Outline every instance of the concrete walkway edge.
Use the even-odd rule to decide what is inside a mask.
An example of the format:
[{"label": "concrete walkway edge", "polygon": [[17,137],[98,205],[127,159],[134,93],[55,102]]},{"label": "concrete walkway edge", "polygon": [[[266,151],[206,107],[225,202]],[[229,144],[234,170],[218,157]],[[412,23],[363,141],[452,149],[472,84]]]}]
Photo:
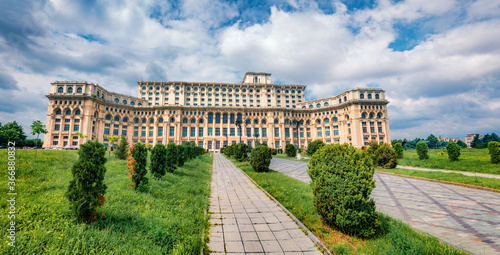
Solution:
[{"label": "concrete walkway edge", "polygon": [[246,176],[249,178],[252,183],[253,183],[271,199],[278,204],[280,208],[286,212],[299,226],[301,228],[305,231],[307,232],[308,237],[312,239],[313,242],[321,248],[323,253],[330,255],[333,255],[319,239],[319,238],[315,235],[297,218],[285,207],[275,198],[270,194],[255,181],[242,170],[232,163],[230,159],[231,164],[232,164],[240,171]]}]

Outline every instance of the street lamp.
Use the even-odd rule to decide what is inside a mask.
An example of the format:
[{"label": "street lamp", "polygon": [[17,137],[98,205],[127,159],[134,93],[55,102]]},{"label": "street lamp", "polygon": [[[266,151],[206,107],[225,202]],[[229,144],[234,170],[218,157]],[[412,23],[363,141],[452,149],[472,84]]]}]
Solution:
[{"label": "street lamp", "polygon": [[243,121],[239,119],[235,121],[235,123],[239,130],[240,142],[238,143],[241,143],[241,137],[242,133],[241,126],[243,123]]}]

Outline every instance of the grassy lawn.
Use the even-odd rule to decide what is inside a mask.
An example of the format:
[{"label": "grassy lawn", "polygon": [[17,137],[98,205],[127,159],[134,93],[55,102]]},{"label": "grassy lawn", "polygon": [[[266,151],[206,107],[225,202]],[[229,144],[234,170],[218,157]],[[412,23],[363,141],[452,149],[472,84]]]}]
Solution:
[{"label": "grassy lawn", "polygon": [[[106,194],[106,202],[101,208],[106,215],[89,224],[77,224],[70,215],[68,199],[63,196],[71,179],[71,167],[77,159],[77,151],[38,150],[38,164],[34,168],[33,163],[34,150],[16,150],[16,190],[18,194],[16,198],[16,243],[15,252],[19,254],[171,254],[199,254],[201,247],[206,245],[201,235],[208,230],[208,221],[204,219],[204,213],[208,206],[208,200],[212,158],[207,154],[188,162],[173,173],[167,173],[162,180],[156,180],[148,173],[150,188],[148,192],[138,194],[128,185],[132,182],[128,179],[127,161],[114,158],[113,154],[106,164],[107,171],[105,181],[108,187]],[[7,171],[1,171],[0,176],[3,184],[0,188],[2,194],[7,193]],[[12,248],[3,240],[0,246],[0,254],[13,254]],[[8,215],[7,199],[1,199],[0,206],[1,215]],[[0,150],[0,165],[7,166],[7,150]],[[1,226],[4,230],[8,228],[9,220],[6,216],[1,218]],[[2,238],[7,241],[6,230]]]},{"label": "grassy lawn", "polygon": [[332,253],[337,254],[466,254],[441,242],[436,238],[427,234],[418,233],[412,229],[409,225],[405,224],[398,220],[381,215],[380,218],[382,225],[381,232],[377,237],[365,240],[358,238],[349,236],[333,229],[324,223],[313,205],[313,196],[312,191],[309,185],[301,182],[278,172],[272,170],[268,173],[258,173],[254,172],[249,163],[242,163],[232,160],[233,163],[244,171],[269,193],[273,196],[301,221],[317,236],[321,239]]},{"label": "grassy lawn", "polygon": [[471,176],[467,176],[457,173],[449,173],[428,171],[424,171],[403,169],[382,169],[376,168],[376,171],[386,172],[405,175],[420,177],[437,180],[466,184],[484,187],[500,190],[500,181],[499,179],[480,177]]},{"label": "grassy lawn", "polygon": [[[291,160],[297,160],[297,157],[289,157],[285,154],[284,153],[282,154],[273,155],[273,157],[286,159]],[[309,162],[309,157],[310,156],[301,156],[303,157],[299,160],[305,162]],[[305,159],[304,157],[308,157],[308,158]]]},{"label": "grassy lawn", "polygon": [[442,149],[429,149],[429,159],[425,160],[419,160],[416,150],[408,150],[404,151],[404,159],[398,159],[398,165],[436,169],[442,169],[462,171],[486,173],[496,174],[500,174],[500,165],[491,164],[490,156],[488,153],[488,149],[474,149],[469,148],[465,149],[461,149],[460,161],[451,162],[448,158],[446,151],[444,149],[444,155],[439,155]]}]

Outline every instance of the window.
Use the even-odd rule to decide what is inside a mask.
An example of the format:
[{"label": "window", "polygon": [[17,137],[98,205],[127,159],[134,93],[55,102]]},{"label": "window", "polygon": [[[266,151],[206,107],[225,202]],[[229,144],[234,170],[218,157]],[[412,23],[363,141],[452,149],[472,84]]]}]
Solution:
[{"label": "window", "polygon": [[74,125],[74,131],[79,131],[79,125]]},{"label": "window", "polygon": [[141,131],[141,136],[145,137],[146,135],[146,131]]},{"label": "window", "polygon": [[122,130],[122,136],[126,136],[127,134],[127,130]]},{"label": "window", "polygon": [[58,89],[58,93],[63,93],[64,91],[63,87],[59,87]]},{"label": "window", "polygon": [[60,124],[55,124],[54,130],[59,131],[60,129]]},{"label": "window", "polygon": [[66,115],[71,115],[71,110],[67,110],[66,113]]},{"label": "window", "polygon": [[324,123],[327,124],[325,123],[329,123],[329,119],[324,119]]},{"label": "window", "polygon": [[370,132],[372,133],[376,132],[375,131],[374,127],[370,127]]},{"label": "window", "polygon": [[230,128],[230,134],[228,135],[232,136],[235,136],[235,128]]},{"label": "window", "polygon": [[125,117],[121,120],[124,122],[127,122],[128,120],[129,119]]},{"label": "window", "polygon": [[262,128],[262,137],[267,137],[267,129],[266,128]]},{"label": "window", "polygon": [[375,99],[380,99],[380,98],[379,94],[375,94]]},{"label": "window", "polygon": [[198,130],[198,135],[199,137],[203,137],[203,127],[200,127]]},{"label": "window", "polygon": [[220,116],[221,118],[220,113],[217,113],[216,116],[215,120],[218,125],[220,122]]},{"label": "window", "polygon": [[184,118],[182,122],[184,123],[188,123],[188,119],[186,118]]},{"label": "window", "polygon": [[278,119],[274,119],[274,124],[278,124],[279,123]]},{"label": "window", "polygon": [[119,131],[118,129],[114,129],[113,131],[113,135],[117,136]]},{"label": "window", "polygon": [[208,123],[211,124],[213,123],[213,113],[208,113]]},{"label": "window", "polygon": [[360,95],[360,99],[364,99],[364,94],[362,92]]},{"label": "window", "polygon": [[364,113],[362,113],[361,118],[364,118],[362,119],[366,118],[366,114]]},{"label": "window", "polygon": [[368,94],[368,99],[372,99],[372,94]]},{"label": "window", "polygon": [[139,123],[139,119],[137,118],[135,118],[134,121],[134,123]]},{"label": "window", "polygon": [[367,133],[367,128],[365,127],[363,127],[363,133]]},{"label": "window", "polygon": [[77,88],[77,93],[82,93],[82,88],[80,87]]},{"label": "window", "polygon": [[187,127],[183,127],[182,130],[182,137],[187,137]]},{"label": "window", "polygon": [[158,127],[158,131],[157,132],[158,136],[163,136],[163,127]]},{"label": "window", "polygon": [[110,133],[110,129],[109,128],[105,128],[104,130],[104,134],[109,135]]},{"label": "window", "polygon": [[247,137],[251,137],[251,128],[248,128],[246,129]]},{"label": "window", "polygon": [[330,103],[326,102],[325,101],[324,106],[329,106],[329,104]]},{"label": "window", "polygon": [[119,103],[119,99],[117,98],[115,98],[114,101],[115,103]]},{"label": "window", "polygon": [[190,135],[191,137],[195,137],[196,135],[196,128],[195,127],[191,127],[190,130]]},{"label": "window", "polygon": [[208,128],[208,136],[213,136],[213,128]]},{"label": "window", "polygon": [[67,93],[73,93],[73,89],[74,88],[70,87],[67,89]]},{"label": "window", "polygon": [[290,132],[289,128],[285,128],[285,137],[290,137],[290,133],[289,130]]},{"label": "window", "polygon": [[334,117],[332,121],[334,122],[338,122],[338,118],[336,117]]},{"label": "window", "polygon": [[235,118],[234,114],[231,114],[230,117],[230,123],[233,124],[235,123]]},{"label": "window", "polygon": [[175,126],[174,128],[173,126],[169,128],[169,136],[174,136],[175,134]]},{"label": "window", "polygon": [[322,132],[320,131],[317,132],[317,137],[322,137]]},{"label": "window", "polygon": [[114,119],[114,121],[119,121],[121,119],[117,116],[115,116]]},{"label": "window", "polygon": [[275,128],[275,132],[274,136],[277,137],[279,137],[279,128]]},{"label": "window", "polygon": [[[227,113],[224,113],[223,116],[223,124],[227,124],[228,122],[228,117]],[[233,117],[234,119],[234,114]]]}]

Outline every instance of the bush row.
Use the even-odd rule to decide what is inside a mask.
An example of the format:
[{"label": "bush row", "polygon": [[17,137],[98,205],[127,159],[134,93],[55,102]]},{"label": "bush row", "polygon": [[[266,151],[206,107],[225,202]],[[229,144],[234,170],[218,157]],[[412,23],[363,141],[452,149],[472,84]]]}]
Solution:
[{"label": "bush row", "polygon": [[380,143],[380,144],[376,141],[371,141],[368,149],[367,150],[368,155],[372,158],[374,165],[380,167],[388,169],[396,167],[398,162],[398,156],[397,151],[393,149],[391,145],[384,143]]}]

